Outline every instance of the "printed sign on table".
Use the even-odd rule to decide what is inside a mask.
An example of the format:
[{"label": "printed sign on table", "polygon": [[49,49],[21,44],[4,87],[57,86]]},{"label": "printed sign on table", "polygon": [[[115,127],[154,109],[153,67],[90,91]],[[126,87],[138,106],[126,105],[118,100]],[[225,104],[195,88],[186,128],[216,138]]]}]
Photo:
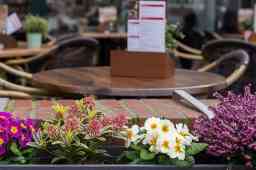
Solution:
[{"label": "printed sign on table", "polygon": [[138,51],[140,50],[139,33],[139,28],[140,24],[139,20],[129,20],[128,23],[128,51]]},{"label": "printed sign on table", "polygon": [[132,11],[138,11],[138,15],[129,15],[133,17],[128,20],[128,51],[149,52],[165,52],[165,38],[166,16],[166,2],[164,1],[137,1],[136,8],[137,6],[140,8]]}]

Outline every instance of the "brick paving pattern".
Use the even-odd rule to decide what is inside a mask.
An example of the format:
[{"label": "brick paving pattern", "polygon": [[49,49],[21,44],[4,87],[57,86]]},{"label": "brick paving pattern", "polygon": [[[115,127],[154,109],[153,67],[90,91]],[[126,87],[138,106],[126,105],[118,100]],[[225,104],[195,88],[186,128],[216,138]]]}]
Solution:
[{"label": "brick paving pattern", "polygon": [[[133,117],[137,117],[144,118],[152,116],[165,117],[169,118],[173,120],[194,119],[201,115],[200,113],[194,110],[187,106],[186,107],[182,104],[173,100],[165,99],[144,99],[138,100],[131,99],[127,100],[96,100],[97,110],[106,114],[111,114],[126,113]],[[27,117],[39,119],[49,119],[54,116],[52,113],[51,106],[57,102],[63,104],[67,106],[71,106],[74,102],[74,100],[62,100],[58,101],[50,100],[41,100],[37,101],[27,100],[11,100],[6,107],[6,111],[12,112],[18,117],[22,118]],[[202,102],[212,106],[218,102],[214,100],[208,100]]]}]

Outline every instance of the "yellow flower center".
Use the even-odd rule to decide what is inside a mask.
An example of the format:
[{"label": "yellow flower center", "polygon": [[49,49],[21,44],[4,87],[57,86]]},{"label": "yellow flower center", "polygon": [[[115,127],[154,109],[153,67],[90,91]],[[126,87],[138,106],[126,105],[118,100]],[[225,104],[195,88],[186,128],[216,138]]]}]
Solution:
[{"label": "yellow flower center", "polygon": [[0,145],[3,145],[4,143],[4,139],[2,138],[0,138]]},{"label": "yellow flower center", "polygon": [[177,145],[181,145],[181,141],[182,143],[181,139],[176,138],[176,143]]},{"label": "yellow flower center", "polygon": [[133,132],[130,130],[128,130],[127,133],[127,137],[130,141],[131,140],[133,136]]},{"label": "yellow flower center", "polygon": [[14,135],[15,134],[18,132],[18,128],[14,126],[12,128],[11,126],[11,131]]},{"label": "yellow flower center", "polygon": [[152,123],[151,125],[151,129],[156,129],[157,128],[157,124],[156,123]]},{"label": "yellow flower center", "polygon": [[150,145],[156,145],[157,139],[157,137],[153,137],[150,141],[150,143],[149,141]]},{"label": "yellow flower center", "polygon": [[168,149],[169,147],[169,141],[164,141],[162,145],[163,148]]},{"label": "yellow flower center", "polygon": [[186,137],[190,135],[186,132],[181,132],[180,135],[184,137]]},{"label": "yellow flower center", "polygon": [[165,133],[169,132],[169,126],[165,125],[162,127],[162,131]]},{"label": "yellow flower center", "polygon": [[177,153],[181,153],[182,151],[182,149],[180,145],[178,144],[176,144],[175,147],[175,152]]}]

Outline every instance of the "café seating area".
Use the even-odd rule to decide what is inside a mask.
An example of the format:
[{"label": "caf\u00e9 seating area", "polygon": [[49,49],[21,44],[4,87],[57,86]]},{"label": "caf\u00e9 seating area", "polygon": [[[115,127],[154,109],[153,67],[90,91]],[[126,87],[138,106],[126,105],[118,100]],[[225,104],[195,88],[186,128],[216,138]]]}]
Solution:
[{"label": "caf\u00e9 seating area", "polygon": [[99,1],[89,0],[85,2],[64,0],[62,4],[54,0],[10,1],[0,1],[0,168],[14,170],[37,167],[41,170],[58,169],[110,170],[179,169],[205,170],[244,169],[256,167],[256,129],[256,98],[255,94],[256,76],[255,64],[256,40],[256,24],[250,24],[256,21],[256,9],[243,9],[247,4],[238,0],[221,2],[215,1],[153,1],[140,0],[118,1],[113,0]]}]

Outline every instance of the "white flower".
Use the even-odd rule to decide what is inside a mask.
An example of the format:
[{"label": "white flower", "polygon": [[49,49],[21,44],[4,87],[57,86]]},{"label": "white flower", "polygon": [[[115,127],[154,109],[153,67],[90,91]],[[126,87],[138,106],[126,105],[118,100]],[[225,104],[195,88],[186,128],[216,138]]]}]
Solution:
[{"label": "white flower", "polygon": [[162,134],[165,135],[172,135],[172,133],[175,133],[175,127],[173,123],[169,120],[165,119],[166,120],[161,120],[160,123],[159,132],[162,136]]},{"label": "white flower", "polygon": [[140,129],[138,125],[133,125],[132,128],[128,129],[127,130],[127,144],[129,148],[130,144],[139,140],[141,136],[139,135]]},{"label": "white flower", "polygon": [[158,133],[156,132],[152,133],[148,133],[146,134],[144,139],[142,143],[144,145],[150,145],[150,148],[149,149],[151,152],[158,153],[157,147],[156,146],[158,138]]},{"label": "white flower", "polygon": [[173,148],[173,143],[172,136],[170,135],[163,135],[159,136],[159,137],[157,141],[157,150],[162,153],[164,154],[168,154],[171,150],[172,146]]},{"label": "white flower", "polygon": [[176,127],[177,132],[181,137],[182,142],[186,145],[190,146],[193,140],[194,140],[198,139],[195,137],[190,133],[188,128],[187,125],[183,124],[179,123],[181,124],[177,124]]},{"label": "white flower", "polygon": [[177,134],[176,136],[169,151],[168,156],[169,154],[170,158],[174,159],[185,160],[186,154],[185,149],[185,145],[183,145],[182,140]]},{"label": "white flower", "polygon": [[158,130],[160,123],[161,120],[158,118],[153,117],[151,118],[150,118],[145,121],[144,128],[145,128],[147,132],[151,133],[152,132],[156,132]]}]

